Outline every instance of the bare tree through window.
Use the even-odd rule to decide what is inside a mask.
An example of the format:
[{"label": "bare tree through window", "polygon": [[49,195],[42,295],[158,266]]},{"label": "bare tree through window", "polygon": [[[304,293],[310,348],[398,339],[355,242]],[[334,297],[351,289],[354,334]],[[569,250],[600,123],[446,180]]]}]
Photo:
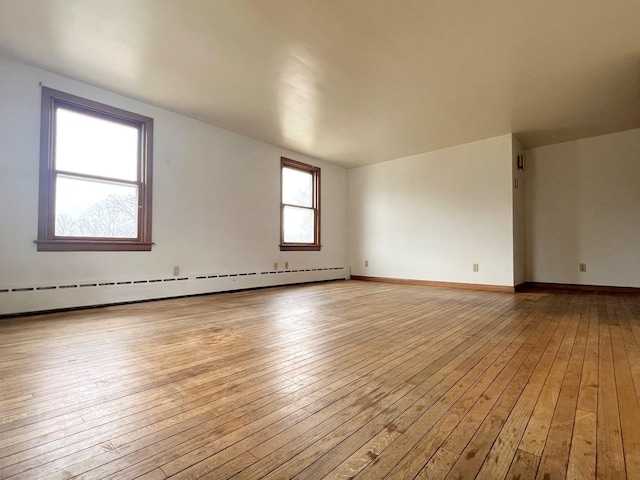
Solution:
[{"label": "bare tree through window", "polygon": [[131,238],[136,236],[137,228],[137,199],[135,194],[121,195],[112,193],[102,200],[91,205],[82,213],[75,218],[68,214],[64,213],[56,216],[56,235],[74,237]]}]

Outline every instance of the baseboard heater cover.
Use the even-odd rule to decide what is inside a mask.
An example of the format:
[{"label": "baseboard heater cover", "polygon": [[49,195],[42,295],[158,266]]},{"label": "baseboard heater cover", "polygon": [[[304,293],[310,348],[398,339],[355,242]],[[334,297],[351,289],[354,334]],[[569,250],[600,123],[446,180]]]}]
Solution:
[{"label": "baseboard heater cover", "polygon": [[0,316],[101,305],[158,299],[282,285],[349,278],[349,267],[337,266],[301,269],[292,269],[272,271],[255,271],[233,272],[187,275],[176,277],[159,277],[73,282],[65,282],[55,284],[4,286],[0,287]]}]

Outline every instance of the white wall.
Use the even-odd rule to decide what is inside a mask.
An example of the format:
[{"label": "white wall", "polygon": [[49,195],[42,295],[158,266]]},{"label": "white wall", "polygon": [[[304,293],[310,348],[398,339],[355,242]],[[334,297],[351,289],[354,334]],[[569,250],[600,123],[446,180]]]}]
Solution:
[{"label": "white wall", "polygon": [[[349,258],[352,274],[393,278],[509,286],[514,286],[513,214],[512,195],[512,134],[481,141],[349,170]],[[479,263],[479,273],[472,272],[473,263]],[[364,267],[365,260],[369,260],[369,267]]]},{"label": "white wall", "polygon": [[[173,265],[179,265],[183,274],[272,270],[274,262],[288,261],[290,269],[347,265],[347,173],[343,168],[259,142],[141,102],[136,101],[26,65],[0,58],[0,260],[0,289],[53,284],[138,278],[170,277]],[[156,244],[152,252],[36,252],[38,188],[40,108],[40,82],[46,86],[152,117],[154,126],[153,240]],[[279,252],[279,216],[280,156],[286,156],[322,167],[322,252]],[[7,305],[13,292],[0,293],[0,314],[12,311]],[[51,308],[51,301],[43,307],[34,299],[21,301],[22,309]],[[68,306],[59,301],[54,307]]]},{"label": "white wall", "polygon": [[[527,187],[526,192],[527,216],[527,276],[529,281],[556,283],[640,287],[640,129],[527,150]],[[587,264],[587,271],[580,274],[578,265],[582,262]]]}]

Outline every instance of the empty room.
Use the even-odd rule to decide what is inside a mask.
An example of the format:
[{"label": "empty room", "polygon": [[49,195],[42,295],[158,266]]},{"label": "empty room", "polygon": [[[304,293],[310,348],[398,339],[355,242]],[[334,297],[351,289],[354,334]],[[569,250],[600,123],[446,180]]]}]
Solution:
[{"label": "empty room", "polygon": [[533,0],[0,0],[0,479],[8,479],[470,479],[640,479],[640,1]]}]

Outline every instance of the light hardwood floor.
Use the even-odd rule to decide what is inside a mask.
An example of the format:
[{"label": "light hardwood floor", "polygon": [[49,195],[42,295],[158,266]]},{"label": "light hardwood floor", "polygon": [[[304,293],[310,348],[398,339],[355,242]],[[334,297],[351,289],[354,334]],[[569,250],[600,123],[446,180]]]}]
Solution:
[{"label": "light hardwood floor", "polygon": [[0,320],[0,478],[225,478],[490,479],[640,479],[640,296],[539,290],[515,295],[354,281],[344,281],[153,302]]}]

